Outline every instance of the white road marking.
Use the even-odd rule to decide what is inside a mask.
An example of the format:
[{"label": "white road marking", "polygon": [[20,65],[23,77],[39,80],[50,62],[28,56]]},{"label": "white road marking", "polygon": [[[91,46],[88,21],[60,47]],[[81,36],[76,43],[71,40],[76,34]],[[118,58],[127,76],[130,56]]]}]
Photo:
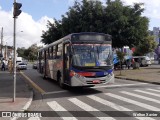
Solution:
[{"label": "white road marking", "polygon": [[148,88],[147,90],[153,91],[156,92],[160,92],[160,90],[152,89]]},{"label": "white road marking", "polygon": [[[86,96],[93,100],[102,104],[110,107],[119,111],[134,111],[130,109],[129,109],[114,103],[101,98],[94,95],[89,95],[91,96]],[[136,119],[143,120],[155,120],[155,119],[148,117],[135,117]]]},{"label": "white road marking", "polygon": [[157,94],[153,93],[140,90],[134,90],[134,91],[147,94],[152,95],[158,97],[160,97],[160,94]]},{"label": "white road marking", "polygon": [[117,120],[111,117],[96,117],[100,120]]},{"label": "white road marking", "polygon": [[139,98],[153,102],[158,103],[160,104],[160,101],[155,99],[146,97],[141,95],[136,94],[124,91],[121,91],[121,93],[125,94]]},{"label": "white road marking", "polygon": [[49,92],[45,92],[43,95],[55,94],[59,93],[63,93],[68,92],[67,90],[63,90],[61,91],[57,91]]},{"label": "white road marking", "polygon": [[[86,111],[99,111],[99,110],[81,101],[76,98],[70,98],[69,101],[70,101],[82,109]],[[111,117],[95,117],[101,120],[117,120]],[[104,114],[103,112],[102,114]]]},{"label": "white road marking", "polygon": [[81,101],[76,98],[70,98],[69,101],[70,101],[82,109],[86,111],[100,111],[98,109],[94,108],[87,104]]},{"label": "white road marking", "polygon": [[40,120],[40,118],[38,117],[31,117],[27,120]]},{"label": "white road marking", "polygon": [[106,88],[104,87],[108,88],[112,87],[110,88],[115,87],[125,87],[130,86],[141,85],[145,85],[149,83],[138,83],[136,84],[128,84],[114,85],[110,85],[98,86],[90,87],[93,88]]},{"label": "white road marking", "polygon": [[[52,102],[47,102],[48,105],[55,111],[68,111],[60,105],[55,101],[50,101]],[[60,117],[64,120],[79,120],[77,118],[73,117]],[[67,114],[70,116],[74,116],[72,114],[68,112]]]},{"label": "white road marking", "polygon": [[134,104],[136,105],[144,108],[152,111],[160,111],[160,109],[156,107],[143,103],[130,99],[114,94],[110,93],[105,93],[105,95],[118,99],[129,103]]},{"label": "white road marking", "polygon": [[89,95],[91,96],[86,96],[93,100],[102,104],[110,107],[119,111],[133,111],[122,106],[118,105],[114,103],[103,99],[94,95]]}]

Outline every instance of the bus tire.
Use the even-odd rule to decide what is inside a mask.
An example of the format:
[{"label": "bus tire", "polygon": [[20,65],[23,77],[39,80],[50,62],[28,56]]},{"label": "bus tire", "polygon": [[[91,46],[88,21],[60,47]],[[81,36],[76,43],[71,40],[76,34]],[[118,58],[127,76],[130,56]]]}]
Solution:
[{"label": "bus tire", "polygon": [[45,80],[47,78],[46,75],[43,75],[43,79]]},{"label": "bus tire", "polygon": [[57,80],[58,84],[61,88],[65,88],[64,83],[62,81],[62,77],[60,72],[58,72],[57,75]]}]

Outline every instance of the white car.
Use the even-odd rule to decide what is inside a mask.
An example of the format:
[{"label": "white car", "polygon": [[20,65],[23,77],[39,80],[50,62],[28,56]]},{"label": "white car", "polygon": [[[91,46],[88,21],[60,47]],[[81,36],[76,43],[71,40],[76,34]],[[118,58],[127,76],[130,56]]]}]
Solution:
[{"label": "white car", "polygon": [[147,66],[152,64],[151,61],[151,59],[147,56],[133,56],[134,61],[139,63],[141,67],[142,66]]},{"label": "white car", "polygon": [[18,63],[17,65],[17,69],[20,70],[26,69],[25,70],[27,69],[27,65],[26,64],[21,62],[22,63]]}]

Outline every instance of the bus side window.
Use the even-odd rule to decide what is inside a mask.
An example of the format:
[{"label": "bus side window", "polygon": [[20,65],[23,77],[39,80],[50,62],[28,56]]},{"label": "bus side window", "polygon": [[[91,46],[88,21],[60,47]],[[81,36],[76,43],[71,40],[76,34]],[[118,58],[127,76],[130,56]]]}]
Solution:
[{"label": "bus side window", "polygon": [[49,59],[53,58],[53,53],[52,55],[53,51],[52,47],[50,47],[49,50]]},{"label": "bus side window", "polygon": [[53,59],[57,58],[56,57],[56,46],[53,46]]},{"label": "bus side window", "polygon": [[62,43],[61,43],[59,44],[58,44],[57,57],[55,58],[61,58],[62,56]]}]

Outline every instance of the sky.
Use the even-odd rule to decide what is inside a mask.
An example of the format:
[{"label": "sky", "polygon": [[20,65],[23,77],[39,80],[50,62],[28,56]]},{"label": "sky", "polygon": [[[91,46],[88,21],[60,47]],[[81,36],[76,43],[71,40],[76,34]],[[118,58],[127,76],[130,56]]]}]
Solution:
[{"label": "sky", "polygon": [[[53,23],[54,22],[53,18],[55,18],[60,21],[62,15],[63,15],[67,12],[69,7],[72,6],[75,0],[16,0],[17,2],[22,3],[22,8],[21,6],[22,13],[20,14],[16,20],[16,43],[17,47],[23,47],[27,48],[36,43],[36,44],[41,45],[42,43],[40,42],[41,38],[42,32],[47,30],[47,22],[48,20]],[[13,4],[14,0],[0,0],[0,31],[2,34],[2,26],[3,28],[3,42],[4,46],[6,44],[10,46],[13,46]],[[160,19],[160,0],[151,0],[153,1],[147,0],[121,0],[123,1],[125,5],[133,5],[133,3],[137,3],[141,2],[145,4],[144,5],[145,10],[143,14],[144,16],[148,17],[150,21],[149,24],[149,29],[153,31],[153,27],[159,27],[160,25],[159,23]],[[100,0],[103,2],[106,0]],[[77,0],[80,1],[82,0]]]}]

